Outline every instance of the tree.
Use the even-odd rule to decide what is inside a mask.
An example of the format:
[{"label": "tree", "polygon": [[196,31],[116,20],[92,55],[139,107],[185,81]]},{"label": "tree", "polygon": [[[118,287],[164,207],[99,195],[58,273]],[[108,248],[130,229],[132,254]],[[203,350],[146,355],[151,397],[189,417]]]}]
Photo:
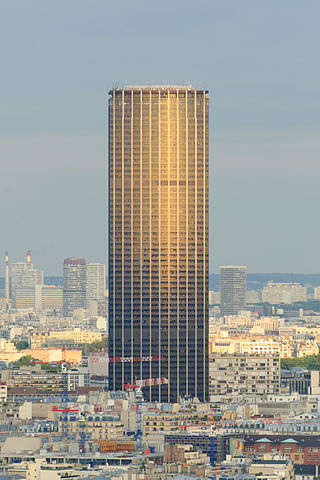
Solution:
[{"label": "tree", "polygon": [[34,359],[31,355],[27,355],[20,358],[20,359],[14,362],[13,361],[13,365],[18,366],[26,366],[33,362],[37,362],[40,360]]},{"label": "tree", "polygon": [[104,336],[101,341],[97,341],[92,343],[83,345],[82,349],[83,353],[87,354],[90,353],[104,352],[108,352],[109,343],[109,339],[108,336]]},{"label": "tree", "polygon": [[289,369],[293,367],[304,367],[309,370],[320,370],[320,355],[309,355],[311,356],[307,356],[300,358],[285,358],[281,359],[281,368],[285,369]]},{"label": "tree", "polygon": [[21,350],[27,349],[29,346],[28,342],[25,340],[21,340],[19,341],[14,341],[14,346],[15,344],[16,349],[20,351]]}]

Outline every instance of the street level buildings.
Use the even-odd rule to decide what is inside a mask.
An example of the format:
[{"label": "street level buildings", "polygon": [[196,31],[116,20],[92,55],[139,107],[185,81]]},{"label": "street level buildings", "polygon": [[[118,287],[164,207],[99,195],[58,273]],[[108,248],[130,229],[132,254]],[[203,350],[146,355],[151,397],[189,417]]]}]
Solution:
[{"label": "street level buildings", "polygon": [[237,315],[241,310],[245,310],[246,306],[247,272],[247,266],[220,266],[220,307],[221,315]]},{"label": "street level buildings", "polygon": [[209,100],[207,91],[184,86],[141,86],[110,90],[109,102],[109,328],[110,356],[158,356],[158,361],[116,362],[110,364],[109,381],[111,390],[121,390],[127,382],[134,383],[135,379],[167,377],[170,384],[144,387],[144,398],[165,402],[176,402],[179,396],[192,395],[203,401],[208,398],[208,146]]},{"label": "street level buildings", "polygon": [[86,263],[84,259],[76,258],[69,258],[64,260],[63,269],[63,315],[68,317],[73,315],[74,310],[81,308],[86,308]]}]

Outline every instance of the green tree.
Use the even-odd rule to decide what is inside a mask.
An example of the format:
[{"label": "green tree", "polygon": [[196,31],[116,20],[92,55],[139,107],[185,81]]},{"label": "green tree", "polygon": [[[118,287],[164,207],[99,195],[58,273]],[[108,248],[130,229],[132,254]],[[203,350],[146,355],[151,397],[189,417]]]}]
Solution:
[{"label": "green tree", "polygon": [[311,356],[307,356],[300,358],[285,358],[281,359],[281,368],[286,369],[288,369],[294,367],[303,367],[310,370],[320,370],[320,355],[309,355]]},{"label": "green tree", "polygon": [[27,349],[29,346],[28,342],[24,340],[20,340],[22,341],[14,341],[14,346],[15,344],[16,349],[20,351],[21,350]]},{"label": "green tree", "polygon": [[34,358],[30,355],[27,355],[20,358],[20,359],[14,362],[13,361],[13,365],[18,366],[26,366],[31,364],[29,363],[36,362],[40,361]]},{"label": "green tree", "polygon": [[109,343],[109,339],[108,336],[104,336],[101,341],[97,341],[92,343],[83,345],[82,348],[83,353],[87,354],[90,353],[104,352],[108,352]]}]

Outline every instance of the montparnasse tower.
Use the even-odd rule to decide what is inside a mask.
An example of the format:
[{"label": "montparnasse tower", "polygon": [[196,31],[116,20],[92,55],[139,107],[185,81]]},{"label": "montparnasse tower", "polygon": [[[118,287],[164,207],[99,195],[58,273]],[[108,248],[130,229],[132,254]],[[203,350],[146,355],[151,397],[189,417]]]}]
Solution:
[{"label": "montparnasse tower", "polygon": [[[189,395],[203,401],[208,400],[208,238],[209,100],[207,91],[189,86],[136,86],[110,90],[109,105],[109,356],[122,359],[109,364],[109,390],[122,390],[125,384],[140,379],[166,377],[170,382],[166,385],[156,385],[144,388],[143,393],[146,399],[164,402],[175,402],[182,396]],[[128,357],[136,361],[122,361]]]}]

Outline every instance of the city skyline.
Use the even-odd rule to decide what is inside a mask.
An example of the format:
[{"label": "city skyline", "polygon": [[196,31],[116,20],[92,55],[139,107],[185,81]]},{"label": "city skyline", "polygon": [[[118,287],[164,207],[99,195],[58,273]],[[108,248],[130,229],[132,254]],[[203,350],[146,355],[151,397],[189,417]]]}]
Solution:
[{"label": "city skyline", "polygon": [[30,0],[26,2],[14,0],[2,4],[0,19],[0,40],[2,44],[0,87],[1,228],[0,243],[0,385],[1,435],[0,478],[36,480],[86,479],[95,480],[320,480],[320,275],[318,207],[320,203],[320,81],[320,0],[270,0],[261,3],[254,0],[180,0],[107,2],[103,0]]},{"label": "city skyline", "polygon": [[[210,214],[212,249],[210,273],[223,264],[245,264],[250,272],[320,272],[320,266],[316,256],[320,233],[313,221],[320,201],[318,155],[319,65],[314,60],[319,54],[317,19],[320,12],[319,2],[310,1],[307,8],[298,1],[258,3],[248,0],[228,3],[201,1],[195,11],[193,2],[185,2],[183,14],[177,5],[167,2],[161,12],[149,2],[124,2],[121,16],[118,8],[97,0],[93,7],[82,1],[56,2],[47,10],[40,1],[32,0],[31,7],[21,4],[18,14],[13,4],[3,5],[1,36],[5,45],[3,75],[1,79],[2,105],[0,116],[0,151],[4,184],[0,196],[2,227],[0,251],[9,250],[12,263],[24,257],[25,248],[31,248],[35,263],[49,274],[61,274],[61,261],[70,256],[84,257],[89,261],[106,262],[106,181],[106,92],[118,81],[120,85],[148,83],[167,84],[188,84],[208,88],[214,101],[210,151],[212,196],[209,203],[215,207]],[[307,248],[303,228],[297,228],[298,219],[303,217],[306,224],[313,225]],[[171,11],[170,20],[164,13],[166,6]]]}]

